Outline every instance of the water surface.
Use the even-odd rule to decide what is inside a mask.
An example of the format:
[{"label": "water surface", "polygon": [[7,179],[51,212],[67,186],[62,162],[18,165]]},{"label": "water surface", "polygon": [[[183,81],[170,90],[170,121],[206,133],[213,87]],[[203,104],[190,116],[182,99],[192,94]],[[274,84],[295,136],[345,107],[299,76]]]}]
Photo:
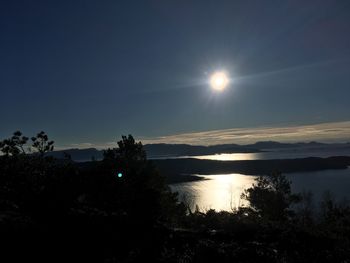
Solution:
[{"label": "water surface", "polygon": [[[172,190],[178,192],[181,200],[184,200],[193,210],[197,205],[200,210],[205,211],[210,209],[230,211],[242,205],[248,205],[240,198],[245,188],[251,187],[255,180],[256,176],[245,175],[241,174],[218,174],[216,175],[198,175],[203,177],[208,180],[175,184],[170,186]],[[345,198],[350,199],[350,168],[339,170],[327,170],[314,172],[292,173],[286,175],[292,182],[292,191],[296,192],[311,191],[314,196],[314,203],[317,205],[325,191],[330,191],[333,195],[335,199],[339,200]]]},{"label": "water surface", "polygon": [[316,157],[325,158],[335,156],[350,156],[350,147],[340,147],[338,148],[330,148],[292,149],[286,149],[270,150],[266,152],[250,153],[226,153],[210,155],[186,156],[171,157],[157,158],[160,159],[176,159],[191,158],[207,160],[233,161],[244,160],[260,160],[283,159],[292,159],[299,158]]}]

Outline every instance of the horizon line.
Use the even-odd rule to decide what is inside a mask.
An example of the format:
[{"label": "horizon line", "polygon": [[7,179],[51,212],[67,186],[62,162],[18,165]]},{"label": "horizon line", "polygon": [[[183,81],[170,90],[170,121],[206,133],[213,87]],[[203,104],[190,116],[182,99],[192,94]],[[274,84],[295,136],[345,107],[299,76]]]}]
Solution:
[{"label": "horizon line", "polygon": [[[263,126],[251,128],[236,128],[222,129],[207,131],[182,133],[170,135],[151,137],[135,137],[135,141],[141,141],[142,145],[159,143],[170,144],[178,144],[199,145],[206,146],[224,144],[232,144],[245,145],[263,141],[271,141],[283,143],[300,143],[305,142],[336,143],[346,143],[350,142],[350,121],[341,121],[339,122],[330,122],[315,124],[287,126]],[[54,148],[61,150],[66,149],[82,149],[93,148],[100,149],[115,148],[117,145],[117,141],[96,143],[91,142],[75,143],[67,145],[62,145]]]}]

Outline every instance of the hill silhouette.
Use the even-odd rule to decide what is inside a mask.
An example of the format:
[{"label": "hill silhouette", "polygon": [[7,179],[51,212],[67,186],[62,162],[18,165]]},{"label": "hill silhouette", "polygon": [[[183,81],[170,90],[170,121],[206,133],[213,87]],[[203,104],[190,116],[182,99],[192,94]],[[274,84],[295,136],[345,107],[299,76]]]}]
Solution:
[{"label": "hill silhouette", "polygon": [[350,164],[350,157],[346,156],[337,156],[339,157],[320,158],[314,157],[295,159],[260,160],[229,161],[201,160],[192,158],[184,159],[153,160],[153,161],[160,171],[167,179],[169,183],[174,183],[192,180],[198,180],[201,178],[189,177],[189,175],[198,174],[206,175],[215,174],[220,174],[239,173],[249,175],[268,175],[275,172],[287,173],[300,172],[317,171],[331,169],[347,169]]},{"label": "hill silhouette", "polygon": [[[184,144],[147,144],[143,146],[147,154],[148,158],[154,159],[155,158],[160,158],[184,156],[209,155],[224,153],[254,153],[263,151],[287,149],[320,149],[324,150],[338,148],[350,148],[348,143],[328,144],[316,142],[287,143],[283,143],[271,141],[265,141],[247,145],[229,144],[225,144],[208,146],[204,146]],[[90,161],[91,159],[100,160],[103,158],[103,150],[99,150],[95,148],[76,149],[69,149],[50,152],[48,155],[60,159],[65,157],[65,153],[71,156],[72,160],[79,161]]]}]

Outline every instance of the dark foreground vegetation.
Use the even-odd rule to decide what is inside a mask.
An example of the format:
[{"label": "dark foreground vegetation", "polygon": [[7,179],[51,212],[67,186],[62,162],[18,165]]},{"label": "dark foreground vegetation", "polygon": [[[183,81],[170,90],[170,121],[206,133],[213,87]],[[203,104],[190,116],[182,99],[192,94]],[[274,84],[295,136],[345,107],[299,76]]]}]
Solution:
[{"label": "dark foreground vegetation", "polygon": [[40,261],[45,262],[350,262],[350,207],[346,204],[335,203],[329,195],[324,198],[319,213],[314,213],[311,203],[311,194],[291,194],[290,182],[280,174],[272,174],[258,179],[255,186],[245,191],[241,197],[250,202],[250,207],[243,207],[231,212],[217,212],[210,210],[205,213],[188,209],[185,204],[179,203],[176,194],[172,193],[157,170],[156,166],[147,159],[141,143],[136,143],[131,136],[123,137],[116,148],[105,151],[103,161],[84,168],[77,167],[68,156],[63,160],[57,160],[45,154],[53,149],[53,143],[43,131],[33,138],[30,148],[32,154],[28,154],[29,139],[16,132],[12,137],[0,142],[0,149],[3,154],[0,158],[0,216],[1,262],[36,262]]}]

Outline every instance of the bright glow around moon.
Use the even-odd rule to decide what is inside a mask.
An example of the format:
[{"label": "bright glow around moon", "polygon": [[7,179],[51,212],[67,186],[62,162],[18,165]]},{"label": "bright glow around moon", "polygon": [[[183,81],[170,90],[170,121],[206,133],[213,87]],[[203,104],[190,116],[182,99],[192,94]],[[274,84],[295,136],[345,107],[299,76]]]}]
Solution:
[{"label": "bright glow around moon", "polygon": [[225,73],[226,72],[214,72],[210,78],[210,84],[213,89],[219,91],[221,91],[225,89],[229,83],[229,79]]}]

